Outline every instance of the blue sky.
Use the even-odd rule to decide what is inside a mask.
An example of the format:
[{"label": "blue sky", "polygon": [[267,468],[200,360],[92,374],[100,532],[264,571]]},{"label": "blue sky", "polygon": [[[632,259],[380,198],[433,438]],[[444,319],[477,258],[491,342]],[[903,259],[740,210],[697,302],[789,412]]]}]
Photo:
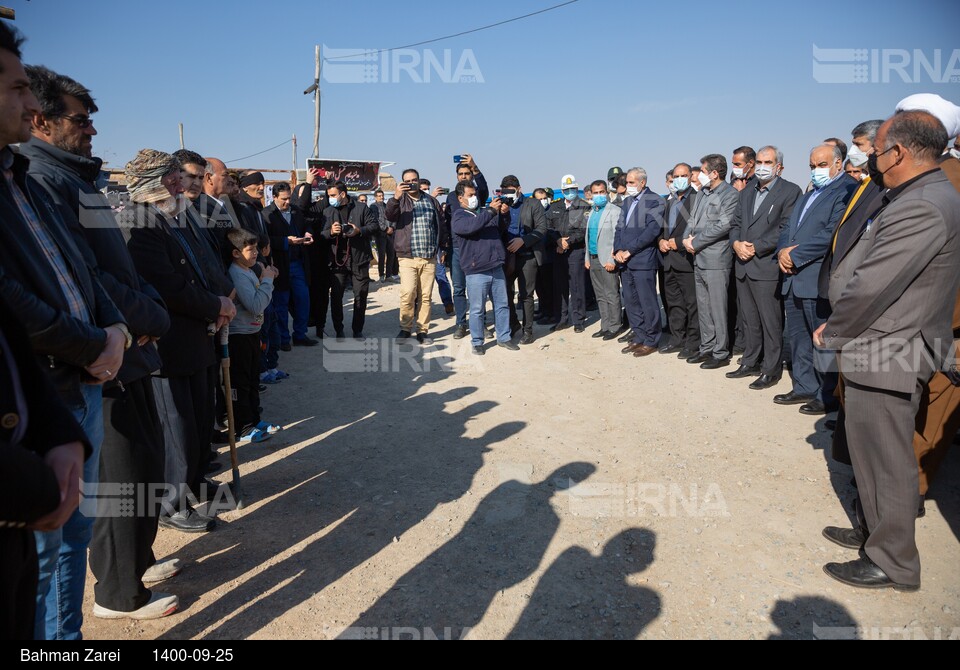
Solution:
[{"label": "blue sky", "polygon": [[[421,60],[428,49],[440,62],[449,48],[452,66],[462,59],[485,83],[443,83],[433,69],[428,85],[381,66],[371,75],[387,83],[322,83],[323,101],[320,157],[390,160],[399,163],[391,171],[414,166],[437,185],[454,183],[452,155],[471,151],[489,180],[516,173],[526,191],[541,185],[557,187],[563,174],[574,173],[581,184],[604,176],[611,165],[646,167],[654,187],[663,192],[663,173],[678,161],[693,161],[712,151],[728,156],[738,145],[778,144],[785,154],[787,179],[806,185],[808,149],[830,135],[849,140],[849,131],[861,120],[890,116],[897,101],[911,93],[935,92],[960,104],[960,63],[953,60],[958,83],[935,83],[923,67],[915,77],[916,49],[932,63],[939,49],[941,75],[960,51],[960,4],[956,0],[833,2],[646,3],[617,0],[583,0],[553,12],[414,50]],[[228,161],[258,152],[297,134],[301,166],[312,151],[313,100],[301,92],[312,83],[314,44],[350,51],[394,47],[470,29],[557,4],[559,0],[465,3],[431,2],[182,2],[6,0],[17,12],[16,26],[28,36],[23,59],[74,77],[92,90],[101,110],[96,116],[95,152],[113,165],[125,163],[140,148],[179,149],[177,123],[184,122],[187,147]],[[819,83],[813,76],[813,45],[823,49],[868,49],[868,77],[889,75],[889,83]],[[233,166],[289,169],[293,158],[289,144]],[[897,49],[906,50],[908,83],[881,61],[901,59]],[[350,78],[357,71],[335,60],[325,65],[327,77]]]}]

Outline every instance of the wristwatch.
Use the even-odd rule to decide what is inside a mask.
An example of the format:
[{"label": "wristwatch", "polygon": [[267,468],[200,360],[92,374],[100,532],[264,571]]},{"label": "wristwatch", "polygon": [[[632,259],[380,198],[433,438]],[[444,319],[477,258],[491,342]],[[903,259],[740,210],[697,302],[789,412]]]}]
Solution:
[{"label": "wristwatch", "polygon": [[133,343],[133,338],[131,334],[125,324],[121,323],[116,323],[109,327],[116,328],[121,331],[125,338],[124,350],[129,350]]}]

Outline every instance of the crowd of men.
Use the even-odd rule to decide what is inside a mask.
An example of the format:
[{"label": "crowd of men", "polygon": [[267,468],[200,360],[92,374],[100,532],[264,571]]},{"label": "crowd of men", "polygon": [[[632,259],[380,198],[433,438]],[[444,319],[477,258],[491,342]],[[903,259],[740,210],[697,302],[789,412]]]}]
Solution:
[{"label": "crowd of men", "polygon": [[[960,325],[960,145],[948,151],[948,138],[960,135],[960,108],[934,95],[910,96],[889,119],[864,121],[851,131],[854,150],[836,137],[814,146],[809,154],[810,184],[796,185],[783,178],[784,157],[777,146],[737,147],[729,158],[712,152],[694,163],[678,162],[667,175],[665,198],[652,191],[644,168],[612,168],[606,178],[580,184],[572,173],[562,177],[558,191],[539,187],[526,196],[516,175],[506,175],[494,193],[470,154],[456,164],[456,189],[435,188],[414,169],[405,170],[393,195],[354,198],[340,181],[314,196],[315,173],[302,184],[275,183],[265,208],[263,174],[231,171],[221,160],[190,151],[141,150],[125,167],[130,204],[116,215],[100,189],[101,161],[93,155],[95,101],[81,83],[40,66],[23,67],[17,33],[0,23],[0,208],[0,359],[0,478],[0,637],[79,639],[87,560],[96,580],[93,614],[103,618],[157,619],[178,609],[177,597],[149,587],[179,573],[177,559],[156,560],[152,548],[159,526],[183,532],[209,532],[217,520],[196,507],[230,495],[211,480],[227,404],[233,403],[241,443],[268,441],[281,427],[263,419],[260,393],[289,376],[278,363],[293,346],[314,347],[324,335],[329,311],[335,338],[346,338],[344,295],[353,293],[351,336],[363,339],[375,244],[379,280],[400,282],[398,341],[429,345],[434,284],[456,325],[454,339],[470,337],[473,354],[485,354],[487,304],[492,302],[495,345],[515,352],[548,330],[584,333],[594,304],[601,317],[595,337],[625,345],[621,353],[641,360],[658,352],[710,371],[738,363],[726,376],[759,391],[779,384],[786,364],[793,387],[773,400],[814,416],[837,410],[833,456],[852,465],[858,490],[858,528],[825,528],[826,538],[864,554],[857,560],[824,566],[829,575],[854,587],[916,590],[921,582],[914,527],[928,486],[960,426],[956,339]],[[97,482],[147,487],[164,482],[164,492],[130,514],[77,508],[82,480],[85,497],[95,499]],[[222,391],[218,342],[227,333],[235,395]]]}]

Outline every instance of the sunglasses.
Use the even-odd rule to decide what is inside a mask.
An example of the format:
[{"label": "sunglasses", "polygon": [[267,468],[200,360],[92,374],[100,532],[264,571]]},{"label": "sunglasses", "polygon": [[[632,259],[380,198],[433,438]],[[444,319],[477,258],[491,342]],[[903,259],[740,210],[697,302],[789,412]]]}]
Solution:
[{"label": "sunglasses", "polygon": [[59,118],[61,118],[69,120],[76,124],[81,129],[87,129],[93,125],[93,121],[90,117],[84,116],[69,116],[66,115]]}]

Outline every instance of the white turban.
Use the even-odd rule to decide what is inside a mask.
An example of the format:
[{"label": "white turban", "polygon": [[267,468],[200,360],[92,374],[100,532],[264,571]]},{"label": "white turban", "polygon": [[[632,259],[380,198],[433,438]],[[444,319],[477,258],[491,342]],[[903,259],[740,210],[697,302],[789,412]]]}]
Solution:
[{"label": "white turban", "polygon": [[941,121],[946,130],[948,139],[960,136],[960,107],[936,94],[925,93],[912,95],[905,98],[898,103],[895,111],[926,111]]}]

